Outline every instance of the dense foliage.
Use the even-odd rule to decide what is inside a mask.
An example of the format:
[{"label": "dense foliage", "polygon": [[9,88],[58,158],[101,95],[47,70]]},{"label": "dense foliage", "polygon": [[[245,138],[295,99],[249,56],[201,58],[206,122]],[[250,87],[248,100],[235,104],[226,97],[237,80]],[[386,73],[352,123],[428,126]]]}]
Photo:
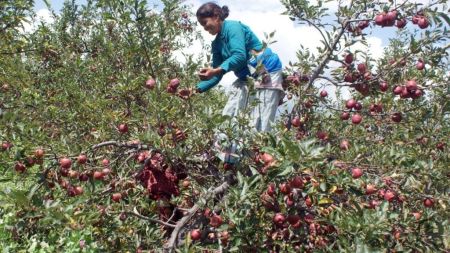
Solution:
[{"label": "dense foliage", "polygon": [[[298,61],[286,67],[286,102],[294,106],[290,114],[282,114],[275,130],[269,134],[254,133],[249,129],[246,117],[239,117],[236,121],[220,115],[226,96],[217,88],[205,94],[191,94],[198,80],[195,73],[207,57],[184,54],[183,49],[200,39],[193,14],[179,0],[164,0],[162,7],[152,6],[144,0],[90,0],[82,6],[68,0],[51,23],[40,22],[33,31],[22,31],[23,22],[34,20],[33,1],[7,1],[0,3],[0,226],[0,246],[4,252],[156,252],[165,251],[196,252],[200,251],[277,252],[434,252],[450,250],[449,199],[449,39],[445,1],[433,1],[428,7],[407,2],[397,5],[376,1],[352,1],[339,5],[333,19],[323,5],[324,1],[282,0],[292,21],[312,25],[322,33],[323,41],[316,54],[306,49],[297,52]],[[397,37],[393,38],[380,59],[371,59],[370,48],[361,52],[352,46],[365,41],[374,29],[398,29]],[[239,142],[244,156],[238,165],[223,163],[215,155],[215,137],[218,131]],[[342,96],[349,91],[351,98]]]}]

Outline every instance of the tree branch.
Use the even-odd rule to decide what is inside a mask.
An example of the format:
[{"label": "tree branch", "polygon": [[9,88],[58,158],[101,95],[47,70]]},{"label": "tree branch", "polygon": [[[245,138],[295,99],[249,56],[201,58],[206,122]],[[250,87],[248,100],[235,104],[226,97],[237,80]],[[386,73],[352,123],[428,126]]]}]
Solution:
[{"label": "tree branch", "polygon": [[[194,206],[189,209],[187,213],[182,219],[178,221],[176,227],[175,227],[167,244],[165,247],[164,252],[168,252],[169,253],[173,252],[176,247],[177,247],[177,243],[178,235],[181,230],[191,219],[198,210],[201,207],[197,204],[194,205]],[[211,198],[218,194],[225,192],[228,188],[229,186],[228,182],[225,182],[211,191],[206,193],[206,194],[203,199],[205,203],[206,202]]]}]

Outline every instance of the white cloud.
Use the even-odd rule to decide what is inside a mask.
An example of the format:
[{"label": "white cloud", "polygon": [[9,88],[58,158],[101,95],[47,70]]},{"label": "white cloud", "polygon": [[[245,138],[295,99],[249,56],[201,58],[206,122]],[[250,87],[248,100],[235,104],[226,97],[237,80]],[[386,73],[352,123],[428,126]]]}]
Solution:
[{"label": "white cloud", "polygon": [[27,33],[31,32],[36,29],[37,25],[41,22],[48,23],[53,23],[54,19],[52,16],[51,12],[47,9],[41,9],[36,12],[36,16],[31,20],[24,21],[22,22],[23,26],[23,31],[21,32]]}]

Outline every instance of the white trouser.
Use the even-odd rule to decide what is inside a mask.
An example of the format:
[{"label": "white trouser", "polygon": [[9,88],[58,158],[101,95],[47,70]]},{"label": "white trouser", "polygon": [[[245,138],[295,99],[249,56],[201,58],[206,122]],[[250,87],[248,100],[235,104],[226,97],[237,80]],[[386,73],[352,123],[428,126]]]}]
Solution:
[{"label": "white trouser", "polygon": [[250,98],[250,104],[256,103],[255,105],[251,110],[250,116],[252,125],[256,131],[261,132],[269,132],[275,119],[276,114],[279,102],[284,96],[284,91],[277,89],[256,89],[256,94]]}]

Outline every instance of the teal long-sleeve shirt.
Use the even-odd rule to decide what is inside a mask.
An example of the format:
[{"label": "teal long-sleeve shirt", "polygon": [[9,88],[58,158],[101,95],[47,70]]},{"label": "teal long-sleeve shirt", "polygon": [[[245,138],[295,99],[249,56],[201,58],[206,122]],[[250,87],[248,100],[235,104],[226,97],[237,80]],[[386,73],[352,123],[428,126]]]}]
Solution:
[{"label": "teal long-sleeve shirt", "polygon": [[247,64],[251,57],[250,50],[260,51],[263,46],[261,42],[251,30],[249,27],[238,21],[229,20],[225,20],[222,25],[220,33],[216,35],[216,37],[212,43],[212,67],[216,68],[220,66],[223,70],[223,74],[217,75],[208,80],[199,82],[196,87],[202,92],[204,92],[210,89],[219,83],[225,73],[233,71],[238,78],[244,80],[250,73]]}]

